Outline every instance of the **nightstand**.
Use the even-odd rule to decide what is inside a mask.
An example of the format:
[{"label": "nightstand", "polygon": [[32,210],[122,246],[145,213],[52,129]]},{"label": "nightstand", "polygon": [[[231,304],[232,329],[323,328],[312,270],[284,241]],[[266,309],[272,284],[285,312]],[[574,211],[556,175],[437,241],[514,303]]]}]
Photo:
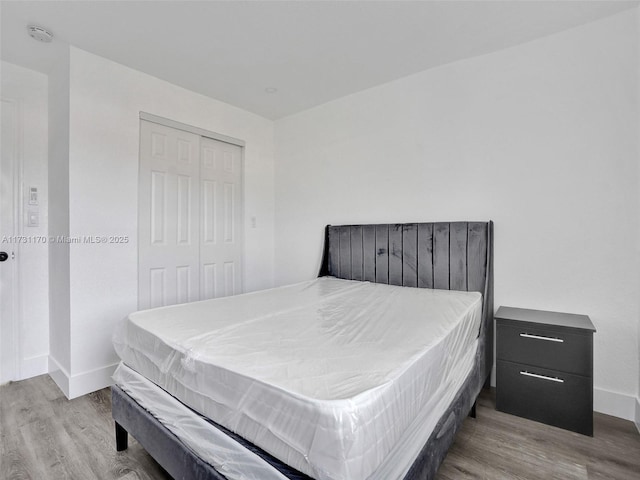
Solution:
[{"label": "nightstand", "polygon": [[501,411],[587,435],[593,436],[593,334],[596,330],[588,316],[506,307],[500,307],[495,315],[496,325],[496,408]]}]

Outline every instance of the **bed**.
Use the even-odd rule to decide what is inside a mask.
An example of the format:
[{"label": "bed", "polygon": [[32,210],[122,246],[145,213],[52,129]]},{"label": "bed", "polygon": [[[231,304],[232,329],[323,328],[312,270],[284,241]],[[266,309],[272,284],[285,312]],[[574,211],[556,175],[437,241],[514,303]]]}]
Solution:
[{"label": "bed", "polygon": [[475,413],[475,399],[489,379],[493,360],[492,222],[440,223],[328,226],[325,231],[325,249],[318,279],[267,291],[131,314],[113,341],[124,363],[118,368],[112,393],[117,450],[125,450],[130,432],[174,478],[213,479],[422,479],[433,478],[465,416]]}]

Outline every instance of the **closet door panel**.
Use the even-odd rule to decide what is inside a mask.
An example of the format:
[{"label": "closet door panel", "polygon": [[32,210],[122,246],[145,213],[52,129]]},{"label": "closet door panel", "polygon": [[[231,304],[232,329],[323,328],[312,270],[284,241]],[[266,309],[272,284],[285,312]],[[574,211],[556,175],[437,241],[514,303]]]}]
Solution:
[{"label": "closet door panel", "polygon": [[[233,295],[242,292],[243,213],[242,202],[242,147],[204,137],[201,138],[201,210],[200,255],[202,270],[200,290],[203,299]],[[203,273],[208,268],[208,276]]]},{"label": "closet door panel", "polygon": [[200,166],[200,136],[147,121],[141,121],[140,169],[139,174],[139,296],[139,308],[144,309],[198,300],[200,296],[199,287],[199,270]]}]

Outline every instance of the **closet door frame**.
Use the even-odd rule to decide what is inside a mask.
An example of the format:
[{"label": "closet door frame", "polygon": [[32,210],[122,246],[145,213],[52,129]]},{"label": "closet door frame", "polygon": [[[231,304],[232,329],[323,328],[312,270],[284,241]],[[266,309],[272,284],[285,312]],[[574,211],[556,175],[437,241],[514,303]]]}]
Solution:
[{"label": "closet door frame", "polygon": [[[179,130],[181,130],[201,136],[238,146],[243,148],[243,150],[247,143],[243,140],[217,133],[198,127],[176,121],[144,112],[140,112],[140,120],[144,120],[161,125]],[[243,168],[244,170],[244,158],[242,158]]]},{"label": "closet door frame", "polygon": [[[240,216],[242,221],[237,225],[238,233],[240,240],[240,259],[241,263],[239,271],[239,287],[240,291],[235,293],[243,293],[245,284],[245,256],[246,245],[245,238],[245,199],[246,199],[244,178],[245,166],[244,158],[246,142],[243,140],[228,136],[159,116],[144,112],[140,112],[140,120],[139,124],[141,129],[142,121],[145,121],[168,127],[233,145],[241,148],[240,159],[240,166],[241,172],[240,179],[241,197]],[[140,246],[138,238],[138,263],[137,267],[138,275],[138,308],[142,308],[143,304],[140,297],[140,263],[139,258]],[[201,294],[200,287],[203,279],[199,278],[198,284],[198,293]],[[199,265],[198,277],[202,275],[201,269]],[[140,207],[138,204],[138,215],[140,218]],[[140,234],[140,225],[138,228],[138,237]],[[138,185],[140,185],[140,179],[138,179]],[[201,158],[197,158],[201,162]]]}]

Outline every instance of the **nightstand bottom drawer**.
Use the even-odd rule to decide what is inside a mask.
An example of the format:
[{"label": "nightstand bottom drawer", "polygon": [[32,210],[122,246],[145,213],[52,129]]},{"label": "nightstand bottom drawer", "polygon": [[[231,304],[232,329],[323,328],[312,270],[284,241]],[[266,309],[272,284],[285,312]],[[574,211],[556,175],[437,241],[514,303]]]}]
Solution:
[{"label": "nightstand bottom drawer", "polygon": [[593,398],[591,378],[505,361],[498,359],[496,377],[496,406],[498,410],[591,436],[593,432]]}]

